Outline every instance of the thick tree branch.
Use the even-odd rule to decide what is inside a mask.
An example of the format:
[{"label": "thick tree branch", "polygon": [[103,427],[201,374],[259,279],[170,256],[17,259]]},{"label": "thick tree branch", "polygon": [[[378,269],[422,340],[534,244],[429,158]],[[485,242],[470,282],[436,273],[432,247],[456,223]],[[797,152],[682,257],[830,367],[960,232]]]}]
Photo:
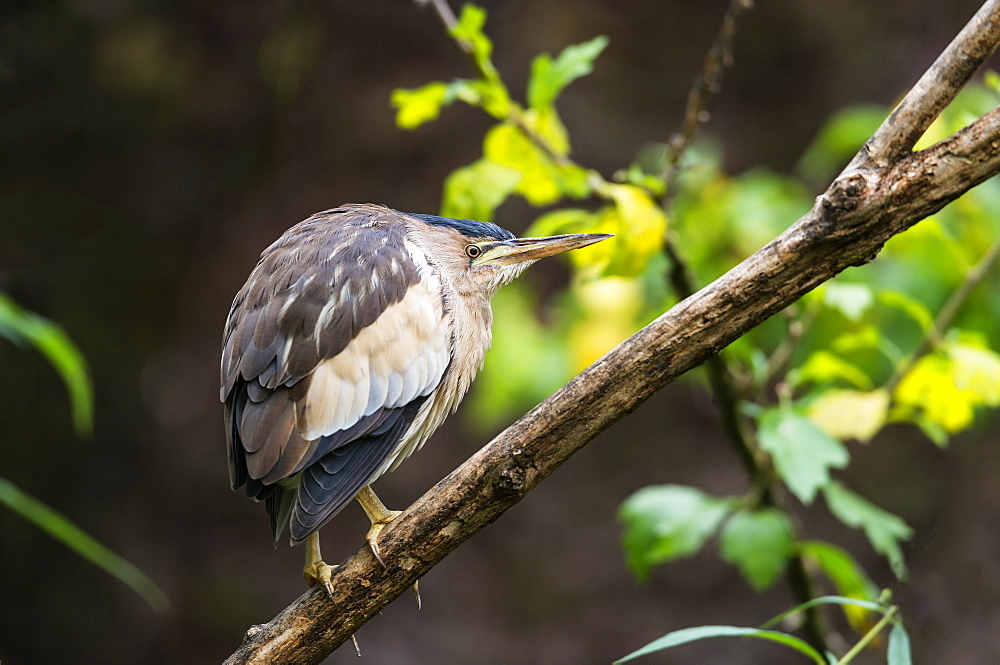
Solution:
[{"label": "thick tree branch", "polygon": [[[922,152],[909,154],[883,165],[866,161],[861,168],[847,169],[816,202],[812,210],[786,231],[725,275],[679,304],[627,340],[519,420],[425,494],[380,534],[380,545],[387,569],[378,564],[365,546],[345,562],[334,575],[332,599],[319,588],[311,589],[267,624],[251,628],[240,648],[226,662],[233,665],[255,663],[317,663],[454,549],[517,502],[575,452],[673,380],[702,363],[743,334],[847,267],[872,261],[886,241],[1000,171],[1000,109],[995,109],[956,135]],[[993,41],[983,51],[991,52],[998,37],[991,21],[979,21],[982,11],[962,34],[968,44],[948,47],[953,58],[966,59],[972,45]],[[969,75],[943,80],[941,86],[962,86]],[[897,109],[894,134],[909,136],[917,130],[905,132]],[[947,72],[961,68],[940,59],[933,65]],[[955,93],[933,92],[935,99],[953,98]],[[876,142],[870,142],[862,152],[869,157]],[[1000,4],[991,0],[983,10]],[[922,124],[922,114],[911,121]]]}]

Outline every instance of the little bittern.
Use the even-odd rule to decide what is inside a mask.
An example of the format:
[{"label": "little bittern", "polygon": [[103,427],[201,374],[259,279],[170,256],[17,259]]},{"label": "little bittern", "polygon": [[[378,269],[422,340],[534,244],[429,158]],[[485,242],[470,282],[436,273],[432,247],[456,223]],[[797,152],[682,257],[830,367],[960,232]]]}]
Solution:
[{"label": "little bittern", "polygon": [[311,586],[320,582],[330,592],[332,567],[322,562],[317,531],[355,497],[373,523],[366,539],[379,562],[378,531],[399,513],[385,509],[369,485],[421,447],[465,395],[491,343],[491,297],[537,259],[596,243],[609,235],[593,233],[522,239],[493,224],[394,211],[381,205],[353,204],[319,213],[292,227],[267,249],[234,301],[226,323],[221,368],[231,484],[234,489],[244,486],[249,497],[265,503],[276,542],[287,524],[293,545],[307,540],[305,575]]}]

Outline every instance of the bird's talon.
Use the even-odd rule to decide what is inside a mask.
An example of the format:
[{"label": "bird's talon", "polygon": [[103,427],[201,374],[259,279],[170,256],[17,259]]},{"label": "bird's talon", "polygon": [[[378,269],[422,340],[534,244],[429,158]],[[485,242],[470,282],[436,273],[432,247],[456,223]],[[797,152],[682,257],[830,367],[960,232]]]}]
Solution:
[{"label": "bird's talon", "polygon": [[351,638],[351,640],[356,651],[357,656],[360,658],[361,656],[361,652],[360,647],[356,638],[352,633]]},{"label": "bird's talon", "polygon": [[387,511],[380,521],[373,521],[371,527],[366,536],[366,540],[376,560],[382,565],[383,569],[388,569],[381,555],[377,539],[379,534],[383,528],[401,514],[401,511]]},{"label": "bird's talon", "polygon": [[418,612],[421,609],[422,605],[420,593],[418,584],[420,583],[417,580],[412,587],[413,592],[416,598]]},{"label": "bird's talon", "polygon": [[305,566],[303,570],[303,575],[310,588],[318,584],[322,585],[326,591],[329,597],[333,597],[332,577],[332,573],[339,566],[335,565],[329,565],[322,561],[313,561]]}]

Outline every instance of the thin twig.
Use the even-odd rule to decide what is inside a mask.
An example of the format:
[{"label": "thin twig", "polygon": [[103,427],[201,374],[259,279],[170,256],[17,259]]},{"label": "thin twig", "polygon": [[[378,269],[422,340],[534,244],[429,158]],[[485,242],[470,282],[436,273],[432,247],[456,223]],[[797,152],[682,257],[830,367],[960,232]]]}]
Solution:
[{"label": "thin twig", "polygon": [[799,343],[810,329],[818,314],[818,309],[815,302],[806,307],[801,315],[793,316],[792,307],[785,311],[789,315],[786,336],[767,360],[764,377],[761,383],[765,386],[770,386],[777,377],[787,373]]},{"label": "thin twig", "polygon": [[753,8],[753,0],[731,0],[724,16],[720,30],[707,54],[700,73],[688,93],[683,122],[680,130],[670,138],[666,150],[662,175],[664,186],[663,198],[666,203],[672,196],[680,170],[680,161],[696,136],[700,124],[706,120],[707,113],[706,108],[709,96],[719,93],[723,71],[733,63],[732,51],[740,20],[745,13]]},{"label": "thin twig", "polygon": [[[459,23],[447,0],[415,0],[418,5],[425,6],[429,4],[432,5],[446,29],[450,32]],[[464,40],[458,40],[461,46],[466,52],[471,53],[473,49],[471,44],[469,44]]]}]

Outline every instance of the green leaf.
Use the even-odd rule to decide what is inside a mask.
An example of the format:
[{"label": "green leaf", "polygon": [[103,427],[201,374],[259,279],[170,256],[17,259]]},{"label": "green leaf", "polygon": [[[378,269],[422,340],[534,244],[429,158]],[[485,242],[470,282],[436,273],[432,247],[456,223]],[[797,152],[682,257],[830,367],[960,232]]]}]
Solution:
[{"label": "green leaf", "polygon": [[486,159],[481,159],[470,165],[456,170],[449,175],[445,182],[442,209],[442,215],[454,218],[492,221],[496,208],[505,201],[516,188],[522,177],[518,170]]},{"label": "green leaf", "polygon": [[449,31],[453,38],[465,42],[471,46],[473,56],[480,67],[492,69],[493,67],[490,61],[493,46],[491,41],[483,32],[487,15],[484,9],[470,3],[463,6],[458,21]]},{"label": "green leaf", "polygon": [[[872,325],[864,325],[856,330],[842,333],[835,338],[831,343],[831,348],[838,353],[849,353],[881,348],[883,335],[881,331],[876,327]],[[871,387],[869,386],[858,386],[861,387]]]},{"label": "green leaf", "polygon": [[[580,278],[571,288],[576,314],[575,320],[567,335],[563,335],[562,342],[570,352],[572,373],[579,373],[628,337],[640,326],[639,319],[643,311],[644,299],[643,285],[636,279],[617,277]],[[600,270],[600,259],[595,257],[593,265],[582,261],[575,261],[580,276],[584,277],[588,272],[595,273]]]},{"label": "green leaf", "polygon": [[744,627],[728,626],[700,626],[671,632],[617,661],[615,663],[624,663],[646,655],[677,646],[700,640],[719,637],[746,637],[771,641],[787,646],[811,658],[813,662],[819,665],[827,665],[827,662],[820,653],[804,641],[794,636],[781,632]]},{"label": "green leaf", "polygon": [[[568,133],[555,109],[550,109],[539,111],[531,109],[523,113],[521,117],[522,122],[556,155],[565,156],[569,154],[570,148]],[[546,154],[546,159],[552,160]]]},{"label": "green leaf", "polygon": [[758,436],[761,448],[771,455],[778,473],[793,494],[806,504],[810,504],[819,488],[829,482],[831,468],[844,468],[849,460],[848,452],[841,442],[825,433],[805,417],[789,409],[779,407],[766,410],[759,421]]},{"label": "green leaf", "polygon": [[885,614],[886,608],[876,602],[854,598],[838,596],[821,596],[805,602],[781,613],[761,625],[760,628],[765,628],[779,624],[786,618],[790,616],[821,605],[838,605],[846,607],[857,607],[869,611],[881,613]]},{"label": "green leaf", "polygon": [[939,424],[932,420],[922,413],[909,413],[904,419],[917,425],[924,435],[929,439],[937,446],[942,449],[948,446],[950,439],[949,433]]},{"label": "green leaf", "polygon": [[893,628],[889,636],[887,652],[887,665],[912,665],[912,661],[910,641],[907,633],[902,623],[897,623]]},{"label": "green leaf", "polygon": [[502,123],[491,128],[484,139],[483,150],[485,158],[518,170],[523,176],[515,190],[534,206],[542,206],[554,203],[564,196],[585,197],[589,191],[586,171],[575,165],[558,166],[520,130],[511,124]]},{"label": "green leaf", "polygon": [[802,557],[811,561],[829,578],[840,595],[865,598],[871,600],[877,597],[877,589],[850,554],[842,548],[823,541],[804,541],[799,544],[798,548]]},{"label": "green leaf", "polygon": [[62,329],[53,322],[26,310],[4,294],[0,293],[0,334],[15,343],[28,342],[37,349],[60,375],[69,393],[75,430],[79,436],[90,436],[93,424],[93,389],[84,357]]},{"label": "green leaf", "polygon": [[549,205],[558,201],[562,193],[554,166],[542,152],[516,127],[506,124],[500,124],[489,130],[484,140],[484,157],[497,163],[511,167],[520,172],[523,176],[517,188],[517,192],[524,196],[532,205],[539,206]]},{"label": "green leaf", "polygon": [[864,284],[840,282],[830,282],[823,288],[823,301],[825,305],[839,311],[851,321],[859,321],[864,312],[874,303],[875,298],[870,287]]},{"label": "green leaf", "polygon": [[789,383],[794,387],[800,386],[808,383],[825,384],[837,381],[844,381],[858,388],[865,390],[872,388],[872,381],[865,372],[855,365],[828,351],[821,349],[811,354],[804,363],[790,372],[788,378]]},{"label": "green leaf", "polygon": [[532,64],[532,72],[527,91],[529,105],[534,109],[541,110],[552,106],[563,89],[574,80],[591,73],[594,61],[608,44],[608,37],[599,36],[586,42],[566,47],[554,61],[548,54],[542,54],[536,57]]},{"label": "green leaf", "polygon": [[478,106],[497,119],[504,120],[509,116],[514,105],[507,90],[491,60],[493,44],[483,31],[486,19],[486,11],[472,4],[466,4],[463,8],[457,23],[449,31],[452,36],[471,52],[482,75],[480,79],[473,81],[457,81],[450,86],[446,101],[452,96]]},{"label": "green leaf", "polygon": [[799,548],[802,556],[813,562],[833,584],[837,592],[842,596],[858,599],[873,601],[878,598],[878,589],[862,568],[846,550],[826,542],[816,541],[808,541],[800,544]]},{"label": "green leaf", "polygon": [[658,197],[662,197],[665,193],[665,186],[663,180],[659,175],[655,175],[645,172],[639,164],[633,163],[627,169],[616,172],[615,179],[620,182],[634,185],[647,190],[651,192]]},{"label": "green leaf", "polygon": [[421,125],[434,120],[439,116],[441,109],[447,102],[446,98],[449,86],[441,82],[433,82],[416,89],[396,89],[391,96],[391,105],[397,109],[396,122],[397,126],[404,129],[415,129]]},{"label": "green leaf", "polygon": [[171,604],[161,589],[147,576],[129,562],[108,549],[62,515],[24,492],[8,480],[0,477],[0,503],[4,504],[83,557],[120,580],[142,596],[153,609],[159,612],[165,612]]},{"label": "green leaf", "polygon": [[839,389],[825,391],[809,404],[808,418],[827,434],[843,441],[854,439],[866,443],[878,433],[886,423],[890,399],[889,392],[882,388],[865,392]]},{"label": "green leaf", "polygon": [[623,545],[629,565],[639,579],[646,579],[654,565],[696,553],[715,531],[721,521],[734,505],[733,500],[710,496],[695,488],[675,485],[648,486],[636,492],[623,503],[619,512],[619,520],[624,524]]},{"label": "green leaf", "polygon": [[862,529],[875,550],[887,558],[894,573],[901,580],[905,580],[907,572],[900,545],[900,541],[910,540],[914,531],[901,518],[878,507],[840,483],[834,481],[826,485],[823,490],[827,505],[832,514],[849,527]]},{"label": "green leaf", "polygon": [[921,331],[925,333],[933,328],[934,324],[933,316],[924,304],[900,292],[892,291],[883,291],[878,294],[878,299],[881,304],[899,309],[920,326]]},{"label": "green leaf", "polygon": [[720,537],[720,547],[723,559],[737,566],[743,576],[756,591],[763,591],[771,586],[784,569],[792,547],[792,526],[788,518],[782,511],[772,508],[766,508],[756,511],[740,511],[732,515],[723,528]]}]

